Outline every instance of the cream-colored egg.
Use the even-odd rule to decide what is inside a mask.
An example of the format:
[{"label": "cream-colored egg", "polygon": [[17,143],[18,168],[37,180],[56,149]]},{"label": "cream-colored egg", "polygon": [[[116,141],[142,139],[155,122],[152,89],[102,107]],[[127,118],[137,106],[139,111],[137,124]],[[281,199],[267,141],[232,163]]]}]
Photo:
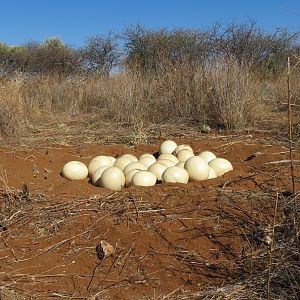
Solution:
[{"label": "cream-colored egg", "polygon": [[170,160],[174,162],[175,164],[179,162],[178,158],[177,157],[173,155],[168,153],[163,153],[165,154],[160,154],[158,158],[157,157],[157,161],[162,160]]},{"label": "cream-colored egg", "polygon": [[122,189],[124,187],[125,183],[125,176],[123,172],[117,167],[111,167],[107,169],[102,173],[102,174],[99,181],[100,182],[100,186],[111,190],[118,191]]},{"label": "cream-colored egg", "polygon": [[184,167],[187,171],[189,175],[190,181],[199,181],[208,179],[209,171],[209,167],[207,162],[202,158],[198,156],[192,156],[186,161]]},{"label": "cream-colored egg", "polygon": [[156,160],[156,159],[154,155],[149,153],[144,153],[140,155],[139,160],[146,158],[148,158],[148,157],[153,159]]},{"label": "cream-colored egg", "polygon": [[177,153],[177,157],[179,161],[184,161],[184,162],[189,158],[195,155],[191,151],[187,149],[183,149],[181,150]]},{"label": "cream-colored egg", "polygon": [[174,154],[175,156],[179,153],[178,152],[184,149],[189,150],[193,153],[195,152],[193,151],[192,147],[186,144],[180,144],[182,145],[178,145],[175,149],[172,154]]},{"label": "cream-colored egg", "polygon": [[133,162],[137,162],[138,160],[138,158],[132,154],[126,153],[128,154],[124,154],[120,157],[126,157],[130,158]]},{"label": "cream-colored egg", "polygon": [[167,166],[168,167],[176,165],[176,162],[166,159],[160,159],[162,160],[157,160],[157,162],[159,162]]},{"label": "cream-colored egg", "polygon": [[115,163],[116,159],[116,158],[112,156],[108,156],[111,160],[112,161],[112,165]]},{"label": "cream-colored egg", "polygon": [[85,179],[88,175],[88,170],[87,166],[83,163],[78,161],[70,161],[64,165],[62,171],[62,176],[70,180],[81,180]]},{"label": "cream-colored egg", "polygon": [[216,155],[212,152],[208,151],[204,151],[200,153],[199,152],[198,156],[203,158],[204,159],[209,163],[212,160],[216,158]]},{"label": "cream-colored egg", "polygon": [[214,169],[218,177],[223,175],[223,174],[232,170],[233,170],[233,167],[231,163],[227,160],[223,158],[215,158],[209,162],[209,166]]},{"label": "cream-colored egg", "polygon": [[125,167],[123,171],[125,175],[130,171],[134,169],[147,170],[148,167],[142,163],[140,162],[132,162],[130,163]]},{"label": "cream-colored egg", "polygon": [[97,156],[91,159],[88,165],[88,174],[91,178],[92,177],[94,172],[99,168],[103,166],[110,165],[108,166],[113,166],[113,163],[110,157],[102,155],[98,156]]},{"label": "cream-colored egg", "polygon": [[153,164],[148,168],[148,171],[156,175],[158,181],[161,181],[162,179],[162,175],[164,171],[168,168],[168,166],[160,162],[157,162]]},{"label": "cream-colored egg", "polygon": [[104,171],[105,170],[111,167],[112,166],[103,166],[99,168],[93,173],[92,180],[92,184],[96,186],[100,186],[100,182],[99,180],[101,176]]},{"label": "cream-colored egg", "polygon": [[131,186],[132,182],[132,178],[134,175],[135,174],[140,171],[142,170],[139,169],[133,169],[129,171],[125,176],[125,183],[126,187],[127,187]]},{"label": "cream-colored egg", "polygon": [[183,168],[175,166],[173,166],[168,168],[163,172],[162,177],[162,182],[169,183],[187,183],[189,180],[189,175],[187,171]]},{"label": "cream-colored egg", "polygon": [[216,172],[215,171],[212,167],[209,167],[209,174],[208,179],[213,179],[218,177]]},{"label": "cream-colored egg", "polygon": [[185,161],[178,161],[180,162],[175,165],[175,166],[179,167],[184,168]]},{"label": "cream-colored egg", "polygon": [[123,171],[127,165],[133,162],[134,161],[130,158],[126,156],[122,156],[118,158],[117,158],[113,166],[118,168]]},{"label": "cream-colored egg", "polygon": [[159,149],[159,153],[161,154],[166,153],[170,153],[170,154],[174,151],[177,146],[177,145],[174,141],[170,140],[165,140],[167,141],[162,142]]},{"label": "cream-colored egg", "polygon": [[133,175],[132,180],[132,185],[141,186],[153,186],[156,184],[157,178],[152,172],[146,171],[140,171]]},{"label": "cream-colored egg", "polygon": [[144,164],[148,167],[155,163],[156,161],[155,157],[151,158],[153,157],[142,157],[144,158],[140,158],[139,161],[140,162]]}]

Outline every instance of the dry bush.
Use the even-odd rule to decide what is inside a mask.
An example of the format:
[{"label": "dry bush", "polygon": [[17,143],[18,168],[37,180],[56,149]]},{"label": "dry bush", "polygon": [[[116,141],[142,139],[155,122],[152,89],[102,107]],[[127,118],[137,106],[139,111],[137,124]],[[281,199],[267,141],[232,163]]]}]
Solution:
[{"label": "dry bush", "polygon": [[74,77],[74,80],[53,76],[38,76],[23,81],[22,95],[24,103],[27,109],[28,116],[37,118],[40,115],[44,116],[45,115],[66,113],[70,115],[75,115],[79,113],[79,109],[78,104],[81,98],[81,82]]},{"label": "dry bush", "polygon": [[294,73],[291,79],[292,98],[292,102],[299,106],[298,107],[297,110],[300,111],[300,76],[300,72],[299,68]]},{"label": "dry bush", "polygon": [[24,114],[24,103],[20,92],[22,85],[22,78],[15,78],[14,80],[4,81],[0,81],[0,137],[7,139],[13,138],[24,132],[25,128],[26,121],[23,120]]},{"label": "dry bush", "polygon": [[226,60],[207,67],[196,64],[182,63],[174,68],[173,64],[164,63],[165,69],[155,74],[148,75],[142,74],[138,71],[125,73],[107,81],[101,90],[102,96],[97,99],[104,99],[109,115],[120,122],[130,122],[132,116],[139,117],[146,121],[160,124],[182,122],[201,124],[207,123],[225,128],[235,129],[249,126],[254,123],[257,118],[257,111],[261,106],[257,82],[245,67],[239,65],[233,60]]},{"label": "dry bush", "polygon": [[110,79],[101,77],[88,79],[84,81],[82,102],[80,100],[80,107],[82,111],[89,112],[95,112],[101,114],[107,121],[112,120],[123,123],[124,122],[130,122],[132,117],[137,115],[141,117],[145,117],[142,113],[144,106],[143,100],[147,101],[141,94],[142,88],[143,90],[141,79],[139,76],[128,74],[120,74]]},{"label": "dry bush", "polygon": [[[262,91],[263,93],[267,93],[269,95],[267,95],[269,99],[273,99],[274,108],[278,110],[286,110],[287,106],[287,75],[288,74],[284,73],[282,75],[274,79],[269,81],[265,81],[265,87]],[[292,103],[295,103],[296,105],[300,105],[300,78],[298,74],[293,74],[291,78]],[[299,108],[295,109],[299,111]]]},{"label": "dry bush", "polygon": [[233,129],[248,128],[254,124],[258,112],[262,105],[262,99],[259,93],[259,85],[257,80],[246,66],[238,64],[236,60],[230,59],[226,60],[222,60],[213,64],[209,71],[209,74],[211,82],[211,92],[207,104],[209,104],[208,111],[209,118],[221,127],[228,129]]},{"label": "dry bush", "polygon": [[[136,124],[132,120],[142,120],[145,128],[149,124],[184,123],[200,126],[206,123],[212,127],[236,130],[255,126],[255,122],[261,118],[264,113],[273,110],[286,101],[285,74],[273,80],[269,79],[262,80],[247,67],[238,63],[233,59],[225,59],[205,66],[188,62],[182,62],[176,66],[172,63],[164,62],[164,69],[154,74],[146,74],[137,70],[124,72],[109,78],[101,76],[97,77],[75,76],[70,77],[54,76],[31,76],[27,77],[18,75],[11,79],[2,80],[0,93],[1,107],[1,135],[17,134],[18,130],[27,127],[34,127],[39,124],[56,123],[60,120],[72,120],[76,116],[98,115],[99,124],[106,122],[124,124],[133,128]],[[300,90],[294,89],[294,101],[299,101]],[[297,86],[296,80],[295,76],[293,86]]]},{"label": "dry bush", "polygon": [[175,67],[172,63],[164,70],[150,76],[137,76],[135,73],[135,79],[130,82],[136,82],[138,78],[138,85],[130,84],[134,87],[131,91],[132,97],[135,101],[135,111],[137,111],[136,105],[140,105],[140,113],[144,114],[151,121],[159,123],[163,122],[174,123],[179,121],[184,122],[201,124],[208,123],[216,127],[220,127],[228,129],[237,129],[247,127],[253,124],[257,118],[258,109],[262,107],[262,100],[259,96],[259,87],[258,82],[246,67],[237,64],[236,60],[228,59],[206,67],[196,64],[186,63],[182,63]]}]

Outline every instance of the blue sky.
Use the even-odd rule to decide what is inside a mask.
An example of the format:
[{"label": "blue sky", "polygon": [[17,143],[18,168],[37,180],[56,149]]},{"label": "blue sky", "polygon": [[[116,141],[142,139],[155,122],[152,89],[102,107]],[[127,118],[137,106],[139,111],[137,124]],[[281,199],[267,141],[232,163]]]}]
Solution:
[{"label": "blue sky", "polygon": [[206,28],[217,22],[227,23],[233,20],[240,22],[250,19],[255,20],[260,27],[270,32],[279,27],[285,27],[292,31],[300,31],[300,0],[210,0],[135,0],[32,0],[0,0],[0,40],[10,45],[17,45],[31,41],[42,41],[50,37],[59,37],[66,43],[75,47],[82,45],[87,37],[106,33],[110,30],[120,32],[126,27],[139,23],[148,28]]}]

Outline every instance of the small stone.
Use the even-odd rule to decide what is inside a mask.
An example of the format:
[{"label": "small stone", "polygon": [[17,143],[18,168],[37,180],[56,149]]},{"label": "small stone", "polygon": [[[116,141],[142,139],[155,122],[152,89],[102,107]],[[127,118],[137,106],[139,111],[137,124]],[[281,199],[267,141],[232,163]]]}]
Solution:
[{"label": "small stone", "polygon": [[102,240],[96,247],[96,251],[98,259],[101,260],[102,260],[107,257],[111,255],[115,252],[115,248],[109,243],[106,241]]}]

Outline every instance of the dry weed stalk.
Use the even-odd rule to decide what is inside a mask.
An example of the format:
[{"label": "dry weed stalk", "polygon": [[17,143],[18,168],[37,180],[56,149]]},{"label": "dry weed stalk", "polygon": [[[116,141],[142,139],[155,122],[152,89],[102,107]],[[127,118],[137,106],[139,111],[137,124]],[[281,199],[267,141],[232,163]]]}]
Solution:
[{"label": "dry weed stalk", "polygon": [[288,57],[287,72],[287,78],[288,100],[288,117],[289,125],[288,123],[289,133],[289,148],[290,164],[291,170],[292,186],[292,190],[294,197],[294,207],[295,213],[294,224],[295,236],[298,241],[298,210],[296,198],[295,181],[294,167],[293,152],[293,120],[292,99],[291,78],[292,72],[297,68],[300,63],[300,58],[294,54],[295,55],[293,55],[296,60],[296,62],[292,68],[291,67],[290,61],[290,57]]},{"label": "dry weed stalk", "polygon": [[292,186],[292,190],[294,194],[295,192],[295,179],[294,172],[293,153],[293,143],[292,139],[293,139],[292,133],[293,123],[292,125],[293,119],[292,121],[293,115],[292,116],[291,95],[291,84],[290,82],[291,76],[290,57],[288,57],[287,68],[287,90],[288,94],[287,98],[288,106],[288,123],[289,143],[289,148],[290,164],[291,170]]},{"label": "dry weed stalk", "polygon": [[276,194],[276,198],[274,211],[273,218],[272,231],[272,235],[269,252],[268,274],[268,278],[267,291],[268,299],[272,299],[270,298],[271,292],[271,281],[272,263],[272,255],[274,250],[275,242],[275,229],[277,213],[278,206],[278,202],[279,196],[277,192]]}]

